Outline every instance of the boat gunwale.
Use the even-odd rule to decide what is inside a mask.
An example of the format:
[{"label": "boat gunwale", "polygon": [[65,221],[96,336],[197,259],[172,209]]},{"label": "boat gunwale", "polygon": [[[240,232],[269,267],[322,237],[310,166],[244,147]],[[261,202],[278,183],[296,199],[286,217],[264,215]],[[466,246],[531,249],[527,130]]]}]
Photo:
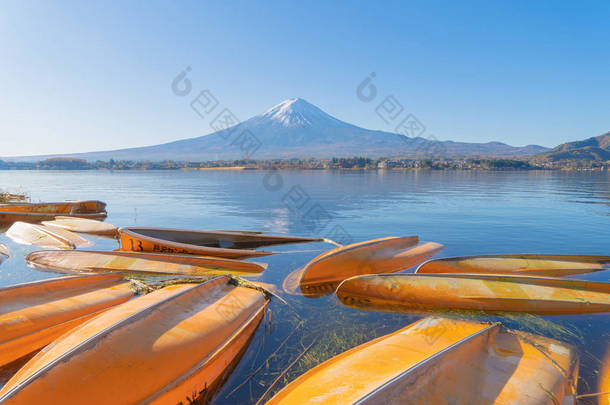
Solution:
[{"label": "boat gunwale", "polygon": [[92,344],[95,345],[102,338],[119,328],[140,319],[171,300],[180,297],[189,293],[200,287],[207,286],[224,278],[228,283],[231,278],[230,276],[218,276],[199,284],[195,284],[176,294],[172,295],[139,310],[126,317],[122,318],[72,347],[71,349],[50,361],[13,387],[0,397],[0,403],[12,397],[19,391],[31,384],[34,380],[43,375],[60,362],[68,361],[75,356],[81,353],[84,349]]},{"label": "boat gunwale", "polygon": [[114,278],[108,276],[116,276],[116,280],[118,281],[123,279],[123,274],[119,273],[121,272],[111,271],[113,272],[99,273],[94,274],[90,273],[72,274],[59,276],[46,279],[36,280],[12,285],[3,287],[0,287],[0,293],[16,289],[22,288],[33,287],[44,284],[48,283],[52,283],[70,280],[75,279],[82,279],[86,278],[95,277],[102,279],[108,278],[110,281]]},{"label": "boat gunwale", "polygon": [[[210,252],[225,252],[234,254],[233,258],[238,257],[248,258],[251,257],[260,257],[275,254],[278,252],[271,251],[242,248],[226,248],[202,245],[198,245],[174,241],[152,237],[132,231],[131,229],[135,229],[136,227],[122,227],[118,229],[119,240],[124,235],[133,239],[139,239],[144,240],[150,243],[157,243],[176,248],[187,250],[204,249]],[[148,228],[138,227],[140,229],[158,229],[169,230],[172,228]],[[228,232],[227,235],[234,235],[235,233]],[[244,253],[241,256],[237,253]],[[201,254],[191,254],[196,256]],[[133,250],[125,250],[129,252]],[[181,254],[186,254],[182,252]]]},{"label": "boat gunwale", "polygon": [[[194,266],[197,267],[198,265],[169,260],[175,258],[186,260],[184,261],[202,259],[211,261],[241,264],[245,263],[260,267],[262,272],[268,268],[268,264],[264,263],[227,258],[206,256],[179,254],[173,254],[149,252],[121,251],[107,251],[85,250],[80,249],[74,250],[56,250],[46,249],[29,253],[25,258],[26,264],[30,266],[42,266],[50,269],[78,271],[76,269],[65,267],[48,267],[30,260],[29,256],[41,253],[66,254],[99,254],[105,256],[119,256],[129,258],[132,256],[153,256],[151,257],[135,257],[140,259],[147,260]],[[90,269],[94,271],[99,268],[87,266],[85,269]],[[151,272],[151,274],[163,274],[159,272]],[[111,272],[115,272],[120,270],[105,270]],[[167,258],[168,260],[161,260],[161,258]]]},{"label": "boat gunwale", "polygon": [[106,212],[107,205],[104,201],[98,200],[67,200],[65,201],[43,202],[28,202],[6,203],[0,203],[0,212],[3,212],[2,208],[6,207],[25,206],[45,206],[43,205],[52,206],[57,206],[67,204],[73,205],[77,204],[94,203],[102,206],[102,210],[93,212],[93,213],[97,213]]},{"label": "boat gunwale", "polygon": [[[293,241],[290,243],[322,242],[325,238],[315,238],[294,236],[274,235],[266,234],[261,232],[255,233],[247,231],[231,230],[199,230],[175,228],[155,227],[126,226],[118,228],[119,232],[130,233],[154,239],[176,243],[187,244],[189,243],[171,241],[171,240],[153,237],[148,235],[139,233],[138,230],[161,231],[181,233],[206,234],[218,234],[230,237],[230,236],[259,237],[271,240],[278,240]],[[200,245],[188,244],[195,246],[206,246],[204,245]]]},{"label": "boat gunwale", "polygon": [[610,293],[610,283],[605,282],[589,281],[563,277],[547,277],[531,275],[490,274],[470,273],[403,273],[397,274],[395,273],[385,274],[359,275],[346,279],[337,287],[337,291],[341,288],[342,284],[358,278],[362,279],[378,277],[380,278],[395,277],[405,278],[404,277],[417,279],[419,277],[456,278],[461,279],[487,281],[493,281],[519,283],[537,285],[550,288],[567,288],[575,290],[584,290],[592,292]]},{"label": "boat gunwale", "polygon": [[[419,242],[419,238],[416,234],[415,236],[409,236],[403,237],[391,236],[373,239],[371,240],[359,242],[334,248],[317,256],[307,263],[304,266],[293,271],[288,276],[295,274],[295,280],[294,287],[292,284],[289,289],[296,293],[298,287],[302,284],[302,280],[307,270],[308,270],[314,265],[321,261],[349,251],[358,248],[385,241],[401,239],[409,239],[414,238],[415,243],[406,248],[406,249],[417,246]],[[322,282],[313,282],[314,286],[320,283],[326,284],[323,280]],[[287,276],[286,281],[289,280]]]},{"label": "boat gunwale", "polygon": [[[456,256],[432,259],[426,261],[420,264],[414,272],[420,274],[428,274],[426,273],[419,273],[419,270],[430,263],[435,262],[441,262],[448,263],[466,260],[479,259],[492,259],[496,258],[500,259],[504,258],[511,259],[522,259],[526,260],[530,259],[537,260],[550,260],[570,262],[595,263],[610,265],[610,256],[598,255],[564,255],[542,254],[486,254],[484,255],[476,255]],[[586,259],[570,260],[569,258],[590,258]],[[601,271],[610,269],[610,267],[607,269],[600,269]],[[567,268],[564,270],[572,270]],[[442,273],[434,273],[437,274],[444,274]],[[486,274],[493,274],[491,273],[483,273]]]}]

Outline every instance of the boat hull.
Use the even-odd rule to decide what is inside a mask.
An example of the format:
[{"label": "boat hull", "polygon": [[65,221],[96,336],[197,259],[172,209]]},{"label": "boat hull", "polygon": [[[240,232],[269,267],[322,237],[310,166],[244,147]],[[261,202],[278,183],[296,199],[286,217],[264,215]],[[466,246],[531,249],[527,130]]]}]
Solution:
[{"label": "boat hull", "polygon": [[48,248],[65,249],[74,249],[80,247],[92,245],[90,241],[72,232],[59,228],[55,228],[23,222],[14,222],[5,234],[17,243],[40,246]]},{"label": "boat hull", "polygon": [[[244,246],[255,247],[286,243],[297,243],[296,241],[284,242],[273,243],[267,242],[246,242],[242,240],[260,240],[261,235],[248,233],[242,233],[230,231],[192,231],[156,228],[120,228],[119,233],[121,245],[121,250],[126,251],[146,252],[168,254],[185,254],[239,259],[268,256],[275,252],[253,250],[249,248],[241,248]],[[179,236],[183,239],[179,241],[170,240]],[[223,247],[225,242],[229,247]],[[302,237],[296,239],[302,241]]]},{"label": "boat hull", "polygon": [[438,252],[444,247],[440,244],[431,242],[418,245],[419,239],[415,236],[409,237],[387,237],[343,246],[324,253],[315,258],[302,268],[294,271],[284,280],[283,287],[286,292],[293,294],[302,294],[308,297],[319,297],[333,293],[340,282],[347,278],[359,275],[397,272],[422,262]]},{"label": "boat hull", "polygon": [[371,341],[341,354],[315,367],[289,384],[269,401],[267,405],[290,404],[440,404],[519,404],[524,405],[564,403],[572,403],[576,386],[578,362],[575,350],[556,341],[538,336],[509,332],[498,324],[487,324],[430,317],[421,320],[398,331]]},{"label": "boat hull", "polygon": [[0,289],[0,367],[42,348],[67,331],[111,307],[129,300],[133,295],[128,282],[124,282],[120,274],[110,274],[63,277],[18,285]]},{"label": "boat hull", "polygon": [[602,394],[598,398],[599,405],[610,405],[610,346],[608,346],[607,350],[601,365],[601,369],[599,375],[598,388],[598,392]]},{"label": "boat hull", "polygon": [[7,204],[0,204],[0,223],[9,223],[18,221],[27,222],[39,222],[45,220],[51,220],[58,216],[70,216],[95,219],[105,218],[108,214],[105,210],[106,204],[100,201],[89,200],[91,201],[70,201],[55,203],[29,203]]},{"label": "boat hull", "polygon": [[232,285],[228,276],[222,276],[198,285],[173,285],[137,298],[104,313],[66,334],[31,359],[0,391],[0,404],[27,404],[41,402],[48,404],[82,404],[187,403],[212,395],[211,388],[217,386],[248,342],[262,318],[268,301],[258,290]]},{"label": "boat hull", "polygon": [[558,277],[588,273],[598,271],[610,270],[610,256],[578,256],[554,255],[517,254],[511,255],[488,255],[446,258],[431,260],[419,266],[415,273],[448,273],[471,274],[504,274],[525,275]]},{"label": "boat hull", "polygon": [[89,219],[74,217],[59,216],[51,221],[43,221],[43,225],[62,228],[72,232],[82,233],[114,237],[118,236],[118,228],[111,224],[100,221]]},{"label": "boat hull", "polygon": [[31,253],[25,259],[27,264],[37,269],[42,270],[48,269],[63,272],[99,272],[118,271],[132,273],[182,275],[191,276],[213,274],[219,275],[228,274],[247,276],[258,275],[266,269],[266,264],[218,258],[213,258],[182,255],[171,255],[148,253],[126,252],[119,251],[111,252],[74,250],[72,251],[39,251]]},{"label": "boat hull", "polygon": [[445,274],[390,274],[353,277],[344,281],[337,289],[337,296],[344,305],[365,309],[380,311],[457,310],[469,310],[499,312],[524,312],[533,314],[548,315],[594,313],[610,311],[610,284],[558,278],[493,275]]}]

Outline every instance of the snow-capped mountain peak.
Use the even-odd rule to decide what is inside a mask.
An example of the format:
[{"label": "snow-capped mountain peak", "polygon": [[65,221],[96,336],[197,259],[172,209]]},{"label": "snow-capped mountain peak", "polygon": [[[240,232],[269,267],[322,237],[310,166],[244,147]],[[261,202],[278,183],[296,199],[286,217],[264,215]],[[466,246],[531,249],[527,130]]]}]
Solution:
[{"label": "snow-capped mountain peak", "polygon": [[333,117],[314,105],[301,98],[292,98],[283,101],[257,117],[257,121],[267,121],[273,124],[289,128],[302,127],[307,127],[349,125]]}]

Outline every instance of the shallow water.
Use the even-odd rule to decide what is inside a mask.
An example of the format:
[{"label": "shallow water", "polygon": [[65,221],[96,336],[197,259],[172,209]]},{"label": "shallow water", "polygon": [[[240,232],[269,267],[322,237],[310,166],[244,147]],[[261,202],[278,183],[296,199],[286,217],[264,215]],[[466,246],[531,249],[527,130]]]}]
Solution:
[{"label": "shallow water", "polygon": [[[610,255],[610,173],[533,172],[407,171],[132,171],[122,172],[94,171],[0,171],[0,189],[29,191],[33,201],[49,201],[69,199],[99,199],[108,202],[108,222],[121,226],[132,225],[203,229],[242,229],[359,241],[385,236],[419,235],[421,240],[442,243],[447,247],[435,257],[499,253],[538,253]],[[333,355],[373,338],[398,329],[419,318],[421,314],[384,314],[360,311],[343,307],[333,295],[312,299],[283,294],[290,306],[272,300],[268,314],[241,360],[212,402],[218,404],[254,403],[281,372],[316,338],[316,344],[276,387]],[[514,315],[503,317],[480,317],[501,321],[510,327],[547,335],[576,345],[581,352],[580,389],[582,393],[594,392],[599,361],[610,337],[610,314],[570,316],[536,317]],[[334,247],[325,243],[281,246],[272,250],[285,252],[256,260],[269,263],[269,267],[259,280],[280,286],[286,275],[323,251]],[[0,266],[0,286],[56,276],[28,268],[22,259],[37,248],[15,244],[0,234],[0,241],[10,247],[12,257]],[[289,336],[288,340],[260,372],[233,394],[227,396]],[[118,245],[112,240],[96,239],[95,249],[114,249]],[[580,277],[585,279],[609,281],[610,271]]]}]

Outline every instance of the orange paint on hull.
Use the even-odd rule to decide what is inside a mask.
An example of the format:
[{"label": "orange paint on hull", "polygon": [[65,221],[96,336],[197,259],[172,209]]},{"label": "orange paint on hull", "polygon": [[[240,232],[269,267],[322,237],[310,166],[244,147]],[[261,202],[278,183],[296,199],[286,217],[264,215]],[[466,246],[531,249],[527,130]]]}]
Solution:
[{"label": "orange paint on hull", "polygon": [[599,405],[610,405],[610,346],[608,346],[605,356],[602,362],[599,376],[598,387],[598,392],[602,394],[598,397],[598,401]]},{"label": "orange paint on hull", "polygon": [[598,271],[610,270],[610,256],[584,256],[552,255],[518,254],[509,255],[489,255],[446,258],[431,260],[422,264],[415,273],[450,273],[473,274],[507,274],[557,277],[588,273]]},{"label": "orange paint on hull", "polygon": [[415,235],[411,237],[389,237],[371,240],[335,248],[316,257],[302,268],[294,271],[284,280],[283,287],[286,292],[293,294],[302,294],[309,297],[318,297],[333,293],[340,282],[347,278],[359,275],[397,272],[422,262],[438,252],[443,248],[441,244],[430,242],[418,246],[419,240]]},{"label": "orange paint on hull", "polygon": [[103,313],[58,339],[30,360],[0,391],[0,404],[29,404],[33,403],[58,404],[166,404],[189,403],[189,398],[211,395],[210,388],[218,385],[254,333],[265,311],[268,301],[260,291],[231,284],[227,275],[196,285],[173,285],[137,298]]},{"label": "orange paint on hull", "polygon": [[49,269],[64,272],[100,272],[117,271],[134,273],[182,275],[230,274],[247,276],[258,275],[266,269],[267,265],[258,263],[219,258],[203,257],[183,255],[169,255],[149,253],[125,252],[119,251],[111,252],[75,250],[71,251],[39,251],[31,253],[25,259],[27,264],[39,270]]},{"label": "orange paint on hull", "polygon": [[289,384],[269,401],[268,405],[295,404],[489,404],[551,405],[555,403],[551,397],[563,404],[573,403],[577,378],[578,362],[575,350],[556,341],[538,336],[507,331],[501,325],[470,322],[431,317],[421,320],[398,331],[371,341],[343,353],[315,367]]},{"label": "orange paint on hull", "polygon": [[0,223],[9,223],[18,221],[27,222],[39,222],[45,220],[51,220],[58,216],[70,216],[95,219],[105,218],[107,214],[105,210],[106,204],[100,201],[70,201],[55,203],[29,203],[7,204],[0,204]]},{"label": "orange paint on hull", "polygon": [[252,250],[257,247],[294,243],[303,243],[321,240],[317,238],[305,238],[255,234],[250,232],[226,231],[195,231],[159,228],[120,228],[119,232],[122,251],[130,251],[175,254],[187,254],[238,259],[268,256],[275,252]]},{"label": "orange paint on hull", "polygon": [[101,275],[69,276],[27,283],[0,289],[0,367],[40,349],[62,334],[104,310],[129,300],[133,295],[128,282],[124,282],[120,274],[105,274]]},{"label": "orange paint on hull", "polygon": [[522,312],[544,315],[559,315],[606,312],[610,311],[610,283],[589,282],[562,278],[530,277],[518,276],[454,274],[390,274],[353,277],[344,281],[338,288],[336,294],[343,304],[357,308],[381,311],[451,310],[475,310],[499,312]]}]

